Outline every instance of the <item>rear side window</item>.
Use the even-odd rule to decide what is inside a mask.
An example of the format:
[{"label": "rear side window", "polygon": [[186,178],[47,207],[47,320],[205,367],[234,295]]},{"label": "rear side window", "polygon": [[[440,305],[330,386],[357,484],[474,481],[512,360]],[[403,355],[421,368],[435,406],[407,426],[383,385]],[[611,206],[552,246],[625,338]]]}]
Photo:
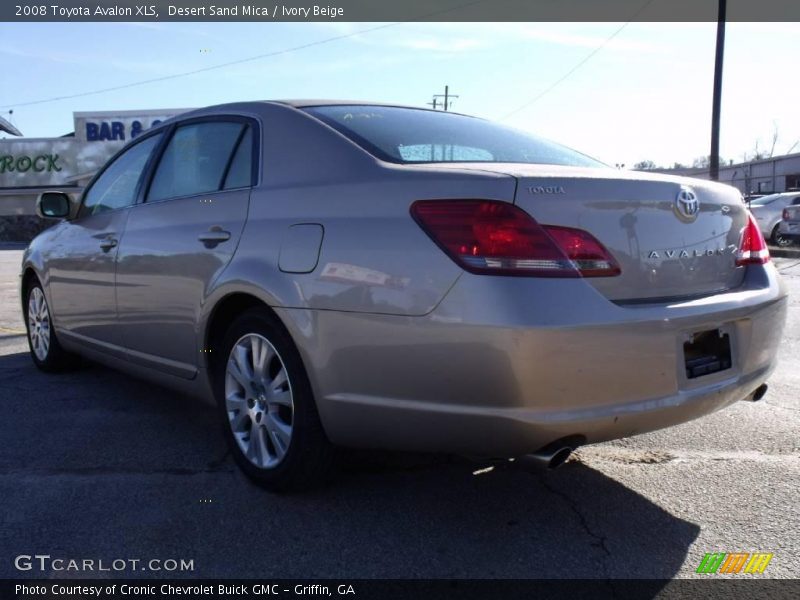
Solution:
[{"label": "rear side window", "polygon": [[142,174],[149,158],[161,138],[161,134],[156,134],[136,144],[128,149],[109,165],[92,185],[86,193],[80,210],[79,217],[125,207],[134,204]]},{"label": "rear side window", "polygon": [[440,111],[396,107],[348,105],[308,107],[306,111],[332,127],[381,160],[403,164],[451,162],[510,162],[595,167],[604,167],[602,163],[578,152],[533,135],[481,119]]},{"label": "rear side window", "polygon": [[167,145],[154,175],[147,198],[148,202],[217,191],[221,188],[231,157],[244,129],[245,125],[237,122],[202,122],[182,126],[177,129]]},{"label": "rear side window", "polygon": [[793,198],[792,205],[800,205],[800,197]]},{"label": "rear side window", "polygon": [[226,176],[223,189],[232,189],[250,186],[252,182],[253,163],[252,158],[253,141],[252,136],[252,128],[248,126],[238,143],[237,147]]}]

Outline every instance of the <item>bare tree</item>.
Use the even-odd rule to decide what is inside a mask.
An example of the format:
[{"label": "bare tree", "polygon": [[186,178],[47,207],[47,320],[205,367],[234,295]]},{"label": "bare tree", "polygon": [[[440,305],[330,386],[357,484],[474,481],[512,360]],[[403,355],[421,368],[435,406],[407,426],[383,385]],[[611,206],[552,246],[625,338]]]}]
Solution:
[{"label": "bare tree", "polygon": [[774,152],[779,136],[777,122],[773,120],[773,127],[772,140],[770,150],[768,157],[770,158],[774,156]]},{"label": "bare tree", "polygon": [[[743,162],[766,159],[774,157],[780,138],[780,134],[777,122],[773,120],[773,127],[771,135],[769,139],[769,151],[760,147],[761,140],[760,138],[755,141],[752,150],[748,152],[744,152],[742,156]],[[791,144],[783,154],[789,154],[800,144],[800,140],[797,140]]]},{"label": "bare tree", "polygon": [[634,164],[633,167],[634,170],[652,170],[658,168],[654,161],[650,160],[643,160]]}]

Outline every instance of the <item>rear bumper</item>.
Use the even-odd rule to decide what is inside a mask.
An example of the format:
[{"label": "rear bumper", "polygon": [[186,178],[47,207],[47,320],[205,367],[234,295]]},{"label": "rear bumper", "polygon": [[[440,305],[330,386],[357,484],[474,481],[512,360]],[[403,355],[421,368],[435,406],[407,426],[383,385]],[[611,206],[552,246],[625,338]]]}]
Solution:
[{"label": "rear bumper", "polygon": [[[323,424],[332,442],[353,446],[505,456],[529,453],[563,436],[583,436],[589,443],[638,434],[694,419],[752,395],[773,369],[786,315],[786,294],[773,265],[748,269],[743,286],[735,291],[681,303],[619,307],[606,299],[584,281],[463,276],[437,308],[424,318],[283,309],[281,314],[301,348],[314,387]],[[685,375],[682,342],[694,332],[722,328],[731,335],[732,368],[688,381]]]}]

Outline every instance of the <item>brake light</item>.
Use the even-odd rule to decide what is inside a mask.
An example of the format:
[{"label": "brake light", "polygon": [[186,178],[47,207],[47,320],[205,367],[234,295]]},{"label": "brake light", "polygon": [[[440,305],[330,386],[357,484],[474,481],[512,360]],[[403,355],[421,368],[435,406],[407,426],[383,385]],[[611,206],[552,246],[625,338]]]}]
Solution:
[{"label": "brake light", "polygon": [[506,202],[482,200],[433,200],[415,202],[411,207],[411,215],[425,232],[458,264],[467,271],[480,274],[514,275],[548,277],[581,277],[614,276],[621,273],[617,263],[601,243],[586,231],[563,227],[541,225],[519,207]]},{"label": "brake light", "polygon": [[790,220],[789,212],[788,208],[784,208],[782,212],[782,220],[783,220],[787,221]]},{"label": "brake light", "polygon": [[748,223],[742,231],[740,244],[736,259],[736,265],[741,266],[751,264],[766,264],[770,259],[770,257],[766,242],[752,214],[748,212]]}]

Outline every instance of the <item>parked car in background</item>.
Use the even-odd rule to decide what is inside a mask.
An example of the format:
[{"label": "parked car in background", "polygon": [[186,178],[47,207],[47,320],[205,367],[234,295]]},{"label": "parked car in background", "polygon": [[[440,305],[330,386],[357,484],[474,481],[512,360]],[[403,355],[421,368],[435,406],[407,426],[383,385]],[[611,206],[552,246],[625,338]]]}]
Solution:
[{"label": "parked car in background", "polygon": [[766,195],[750,200],[748,204],[755,218],[761,232],[768,241],[777,246],[786,246],[792,243],[791,239],[785,237],[781,234],[779,226],[784,208],[793,205],[800,205],[800,191],[795,191]]},{"label": "parked car in background", "polygon": [[795,242],[800,242],[800,203],[796,202],[782,210],[782,219],[779,225],[779,232],[783,239]]},{"label": "parked car in background", "polygon": [[205,399],[217,405],[218,418],[237,463],[251,478],[271,489],[304,488],[329,475],[335,446],[457,453],[496,459],[532,454],[542,465],[558,466],[576,446],[647,432],[694,419],[742,400],[760,400],[775,362],[787,310],[787,294],[763,238],[735,187],[656,173],[619,171],[550,141],[484,120],[442,111],[349,102],[299,101],[234,103],[186,113],[137,137],[96,175],[77,204],[58,191],[39,196],[39,215],[63,220],[37,237],[23,255],[21,299],[33,362],[44,371],[65,369],[78,354]]}]

